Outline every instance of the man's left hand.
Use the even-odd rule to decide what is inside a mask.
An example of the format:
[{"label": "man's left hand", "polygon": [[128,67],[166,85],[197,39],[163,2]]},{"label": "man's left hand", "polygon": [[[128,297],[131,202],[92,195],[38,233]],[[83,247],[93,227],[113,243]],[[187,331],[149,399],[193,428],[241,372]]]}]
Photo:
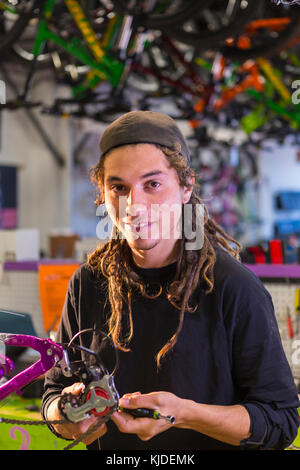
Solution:
[{"label": "man's left hand", "polygon": [[121,398],[119,403],[120,407],[131,409],[146,408],[157,411],[163,416],[167,416],[171,415],[175,417],[175,422],[173,425],[163,418],[156,419],[150,418],[137,418],[123,411],[115,412],[111,418],[121,432],[135,434],[143,441],[147,441],[156,435],[174,426],[181,424],[181,416],[183,400],[171,393],[167,392],[154,392],[147,394],[142,394],[138,392],[130,394],[126,394]]}]

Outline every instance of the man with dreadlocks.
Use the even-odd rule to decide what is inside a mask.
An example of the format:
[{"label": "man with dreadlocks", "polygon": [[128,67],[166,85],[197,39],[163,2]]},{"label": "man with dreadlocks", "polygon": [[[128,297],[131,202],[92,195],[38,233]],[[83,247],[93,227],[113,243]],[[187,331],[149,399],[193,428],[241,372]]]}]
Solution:
[{"label": "man with dreadlocks", "polygon": [[[91,328],[95,331],[83,344],[101,355],[98,329],[110,336],[119,352],[119,364],[115,374],[115,383],[120,396],[121,409],[115,412],[107,423],[103,423],[84,440],[89,449],[117,450],[170,449],[284,449],[296,436],[298,425],[298,397],[292,374],[282,348],[271,299],[263,284],[239,260],[240,245],[223,231],[210,217],[198,196],[187,144],[175,121],[164,114],[147,111],[133,111],[119,118],[107,127],[100,140],[100,161],[90,172],[98,191],[97,204],[105,204],[114,226],[110,240],[98,248],[75,273],[70,281],[57,338],[59,342],[68,342],[79,331]],[[82,390],[82,385],[64,377],[57,367],[46,375],[42,409],[44,417],[49,420],[60,419],[58,402],[60,395],[69,392],[78,395]],[[51,430],[66,438],[76,438],[100,420],[94,415],[79,423],[57,424]],[[132,416],[123,409],[148,408],[176,418],[173,424],[166,420]],[[102,353],[109,365],[111,357]],[[167,231],[164,225],[167,213],[168,217]]]}]

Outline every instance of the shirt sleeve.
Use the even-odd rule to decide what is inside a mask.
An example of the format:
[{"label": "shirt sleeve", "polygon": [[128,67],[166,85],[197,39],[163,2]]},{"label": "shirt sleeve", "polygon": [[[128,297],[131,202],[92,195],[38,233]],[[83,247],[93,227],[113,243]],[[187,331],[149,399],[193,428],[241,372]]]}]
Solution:
[{"label": "shirt sleeve", "polygon": [[258,282],[249,283],[243,295],[239,298],[233,340],[233,374],[236,385],[242,398],[242,404],[248,411],[251,424],[249,438],[241,443],[245,448],[254,447],[264,449],[284,449],[295,439],[299,425],[299,419],[298,412],[299,402],[297,390],[291,370],[283,349],[272,300],[270,295],[263,285]]}]

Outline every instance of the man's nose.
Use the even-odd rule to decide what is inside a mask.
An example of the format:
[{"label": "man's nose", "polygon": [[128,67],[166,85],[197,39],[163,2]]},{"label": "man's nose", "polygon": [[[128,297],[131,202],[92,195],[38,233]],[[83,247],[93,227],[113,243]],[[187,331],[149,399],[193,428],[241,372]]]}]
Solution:
[{"label": "man's nose", "polygon": [[131,188],[127,196],[126,207],[126,214],[127,216],[136,217],[142,216],[143,213],[147,212],[147,200],[144,194],[140,189],[136,188]]}]

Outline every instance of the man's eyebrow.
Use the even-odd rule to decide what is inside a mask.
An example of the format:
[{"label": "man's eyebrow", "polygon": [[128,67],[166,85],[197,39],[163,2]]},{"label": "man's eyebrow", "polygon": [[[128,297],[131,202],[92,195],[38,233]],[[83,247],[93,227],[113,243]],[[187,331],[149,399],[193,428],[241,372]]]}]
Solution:
[{"label": "man's eyebrow", "polygon": [[[142,175],[141,178],[142,179],[153,176],[162,175],[162,176],[166,176],[166,173],[163,172],[159,170],[156,170],[152,171]],[[106,178],[106,182],[109,183],[114,181],[121,182],[123,181],[121,177],[112,175]]]}]

